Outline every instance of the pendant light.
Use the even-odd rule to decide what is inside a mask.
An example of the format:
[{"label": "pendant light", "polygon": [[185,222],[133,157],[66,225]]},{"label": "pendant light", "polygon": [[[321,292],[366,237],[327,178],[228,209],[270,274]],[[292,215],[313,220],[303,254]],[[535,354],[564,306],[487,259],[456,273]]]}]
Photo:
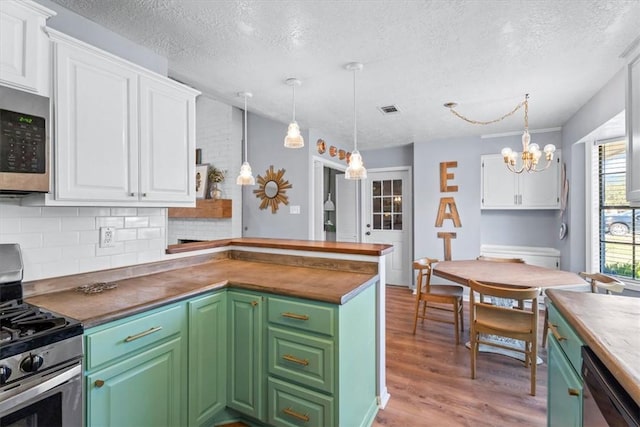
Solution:
[{"label": "pendant light", "polygon": [[331,194],[329,191],[327,199],[324,203],[324,211],[335,211],[335,205],[333,201],[331,199]]},{"label": "pendant light", "polygon": [[248,92],[239,92],[238,96],[244,97],[244,161],[241,166],[240,172],[237,178],[236,183],[238,185],[255,185],[255,178],[253,177],[251,167],[247,159],[248,153],[247,142],[248,138],[247,129],[247,98],[252,98],[252,93]]},{"label": "pendant light", "polygon": [[362,158],[357,148],[357,131],[356,108],[356,72],[363,70],[363,64],[361,63],[354,62],[346,65],[345,68],[349,71],[353,71],[353,95],[354,103],[353,101],[354,113],[354,149],[351,155],[348,166],[345,172],[345,179],[350,179],[355,180],[366,179],[367,175],[366,167],[365,169]]},{"label": "pendant light", "polygon": [[284,140],[284,146],[287,148],[300,148],[304,146],[304,140],[300,133],[300,129],[295,119],[295,87],[301,85],[301,81],[295,78],[289,78],[284,82],[288,85],[292,87],[293,95],[293,117],[291,123],[289,124],[287,134]]}]

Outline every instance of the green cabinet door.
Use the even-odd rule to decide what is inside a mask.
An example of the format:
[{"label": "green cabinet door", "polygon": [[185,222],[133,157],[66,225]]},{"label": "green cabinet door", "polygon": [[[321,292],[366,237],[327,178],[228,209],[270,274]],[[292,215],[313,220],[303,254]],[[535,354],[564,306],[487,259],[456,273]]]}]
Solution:
[{"label": "green cabinet door", "polygon": [[227,405],[245,415],[264,421],[264,417],[266,379],[264,375],[263,357],[264,333],[263,327],[264,321],[263,299],[260,295],[246,292],[231,291],[227,292],[228,308],[228,374],[227,378],[228,396]]},{"label": "green cabinet door", "polygon": [[227,321],[226,292],[222,291],[215,294],[195,299],[188,302],[189,335],[189,408],[188,412],[189,426],[201,426],[213,417],[226,406],[226,382],[227,350],[226,343]]},{"label": "green cabinet door", "polygon": [[186,392],[181,366],[183,337],[177,337],[91,374],[87,376],[87,425],[93,427],[109,426],[128,427],[141,427],[180,426],[186,423],[186,411],[182,410],[182,399]]},{"label": "green cabinet door", "polygon": [[582,381],[578,376],[553,335],[549,333],[548,342],[549,346],[548,351],[548,413],[547,415],[548,427],[565,427],[582,426]]}]

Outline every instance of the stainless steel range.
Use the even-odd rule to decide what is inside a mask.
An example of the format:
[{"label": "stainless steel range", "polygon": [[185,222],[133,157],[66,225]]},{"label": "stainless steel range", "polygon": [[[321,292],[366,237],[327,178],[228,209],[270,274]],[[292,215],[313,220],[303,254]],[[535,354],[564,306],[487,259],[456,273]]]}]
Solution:
[{"label": "stainless steel range", "polygon": [[78,321],[46,311],[24,302],[22,290],[23,267],[20,249],[17,244],[0,244],[0,427],[26,426],[33,427],[82,426],[82,413],[83,403],[81,362],[83,353],[82,341],[83,325]]}]

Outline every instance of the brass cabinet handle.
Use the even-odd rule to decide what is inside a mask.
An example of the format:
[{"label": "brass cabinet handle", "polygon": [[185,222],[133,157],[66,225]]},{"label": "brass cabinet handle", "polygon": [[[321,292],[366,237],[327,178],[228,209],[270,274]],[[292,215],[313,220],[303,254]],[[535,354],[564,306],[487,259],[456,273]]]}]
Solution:
[{"label": "brass cabinet handle", "polygon": [[571,396],[580,396],[580,391],[576,389],[572,388],[569,388],[568,390],[568,394]]},{"label": "brass cabinet handle", "polygon": [[146,331],[133,335],[127,337],[124,341],[126,342],[130,342],[138,339],[151,334],[159,331],[162,330],[162,326],[156,326],[158,327],[153,327]]},{"label": "brass cabinet handle", "polygon": [[556,340],[560,341],[567,340],[567,338],[560,335],[557,329],[557,325],[555,325],[550,322],[548,322],[548,327],[551,331]]},{"label": "brass cabinet handle", "polygon": [[99,379],[94,382],[95,387],[99,388],[103,386],[106,383],[102,380],[99,380]]},{"label": "brass cabinet handle", "polygon": [[310,417],[306,414],[302,414],[295,411],[291,408],[290,407],[282,410],[283,413],[297,419],[301,420],[305,422],[309,422],[310,421]]},{"label": "brass cabinet handle", "polygon": [[258,305],[258,302],[254,300],[254,301],[251,302],[252,307],[254,307]]},{"label": "brass cabinet handle", "polygon": [[300,359],[292,355],[286,354],[282,356],[282,359],[295,363],[305,366],[309,366],[309,361],[306,359]]},{"label": "brass cabinet handle", "polygon": [[309,316],[307,315],[296,314],[296,313],[285,312],[281,314],[284,317],[300,320],[305,320],[303,321],[309,320]]}]

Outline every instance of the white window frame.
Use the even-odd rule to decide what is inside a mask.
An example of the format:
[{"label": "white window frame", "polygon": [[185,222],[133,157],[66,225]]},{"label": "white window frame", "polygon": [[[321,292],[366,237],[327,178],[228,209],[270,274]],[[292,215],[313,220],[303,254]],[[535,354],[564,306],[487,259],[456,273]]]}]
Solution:
[{"label": "white window frame", "polygon": [[[624,135],[618,137],[596,140],[590,142],[586,142],[585,151],[585,205],[584,209],[585,213],[585,252],[586,257],[585,261],[586,271],[591,272],[600,271],[599,229],[599,178],[597,169],[599,160],[598,146],[610,142],[619,141],[625,139]],[[640,291],[640,281],[619,277],[619,279],[625,283],[630,290]]]}]

